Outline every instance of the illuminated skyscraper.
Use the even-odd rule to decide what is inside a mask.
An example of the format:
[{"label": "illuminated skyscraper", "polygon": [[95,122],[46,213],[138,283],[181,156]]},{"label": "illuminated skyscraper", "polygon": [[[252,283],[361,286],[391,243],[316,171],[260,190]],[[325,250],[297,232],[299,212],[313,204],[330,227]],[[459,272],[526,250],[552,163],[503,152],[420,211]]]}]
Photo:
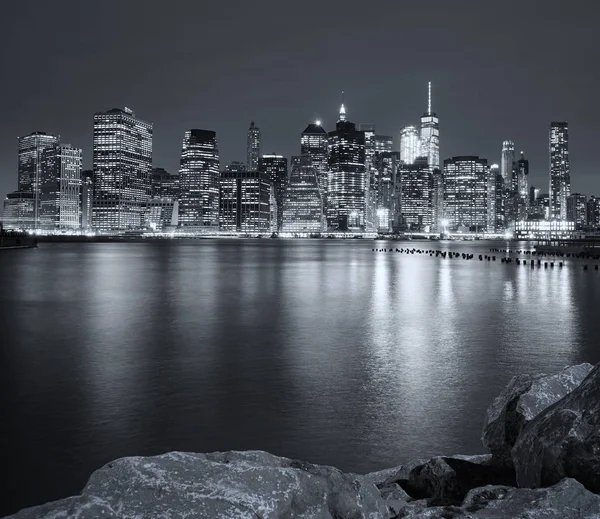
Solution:
[{"label": "illuminated skyscraper", "polygon": [[368,185],[365,167],[365,139],[364,132],[357,131],[354,123],[347,121],[345,106],[342,102],[336,130],[328,133],[328,177],[327,210],[327,224],[332,230],[364,229],[366,222],[366,190]]},{"label": "illuminated skyscraper", "polygon": [[193,230],[217,230],[219,226],[219,155],[217,139],[215,131],[196,129],[192,129],[185,132],[182,149],[179,174],[180,190],[179,213],[179,226]]},{"label": "illuminated skyscraper", "polygon": [[[33,209],[34,213],[32,219],[26,218],[27,224],[32,227],[38,227],[39,223],[40,195],[40,191],[42,176],[42,159],[44,150],[48,148],[53,148],[59,144],[59,137],[41,132],[33,132],[32,134],[18,138],[18,193],[31,193],[33,200]],[[14,200],[20,199],[16,196]]]},{"label": "illuminated skyscraper", "polygon": [[260,147],[261,133],[259,128],[255,126],[254,120],[252,121],[249,128],[247,136],[247,157],[246,166],[248,171],[257,171],[260,154]]},{"label": "illuminated skyscraper", "polygon": [[81,228],[85,230],[90,230],[92,227],[92,215],[93,193],[93,170],[84,170],[81,174]]},{"label": "illuminated skyscraper", "polygon": [[312,166],[316,173],[320,191],[322,196],[326,195],[327,183],[327,134],[321,125],[321,121],[317,121],[313,124],[309,124],[302,133],[301,138],[301,147],[300,154],[305,155],[310,157]]},{"label": "illuminated skyscraper", "polygon": [[401,220],[405,230],[414,230],[429,231],[432,223],[433,207],[432,201],[433,187],[433,177],[426,157],[421,157],[416,159],[413,164],[400,164],[398,171],[400,178],[401,193],[399,205]]},{"label": "illuminated skyscraper", "polygon": [[323,214],[322,199],[317,180],[316,170],[312,165],[309,155],[291,157],[291,171],[289,183],[285,196],[282,231],[288,233],[319,233],[323,231]]},{"label": "illuminated skyscraper", "polygon": [[45,149],[42,155],[42,172],[39,201],[39,215],[38,224],[40,228],[49,229],[76,229],[80,227],[80,199],[82,160],[82,150],[68,145],[58,145]]},{"label": "illuminated skyscraper", "polygon": [[589,197],[586,206],[586,218],[587,228],[591,230],[600,230],[600,197],[592,196]]},{"label": "illuminated skyscraper", "polygon": [[413,164],[416,159],[420,154],[421,146],[421,141],[417,129],[413,126],[408,126],[402,130],[400,138],[400,159],[406,164]]},{"label": "illuminated skyscraper", "polygon": [[146,218],[146,226],[153,230],[162,231],[177,227],[179,222],[179,174],[171,174],[163,168],[153,168],[151,174],[152,184],[151,197],[147,205]]},{"label": "illuminated skyscraper", "polygon": [[377,171],[376,186],[375,227],[380,232],[388,232],[394,228],[397,222],[396,213],[396,205],[399,201],[400,192],[396,193],[396,182],[400,183],[400,179],[397,173],[400,165],[400,156],[399,152],[389,152],[377,152],[375,158]]},{"label": "illuminated skyscraper", "polygon": [[222,231],[239,232],[266,233],[270,232],[270,205],[269,200],[271,188],[270,178],[267,173],[259,171],[246,171],[237,167],[227,169],[221,173],[220,182],[220,227]]},{"label": "illuminated skyscraper", "polygon": [[567,197],[567,220],[575,223],[575,228],[578,230],[582,230],[586,227],[587,221],[587,200],[585,195],[577,193],[573,193]]},{"label": "illuminated skyscraper", "polygon": [[550,128],[549,142],[550,160],[550,179],[549,186],[550,208],[550,220],[567,220],[567,207],[566,202],[571,190],[571,185],[570,176],[568,124],[567,122],[552,122]]},{"label": "illuminated skyscraper", "polygon": [[274,232],[280,231],[283,224],[283,208],[288,181],[288,165],[287,158],[280,155],[271,154],[260,156],[259,161],[258,170],[268,175],[270,179],[276,204],[276,207],[272,214],[276,215],[277,227],[274,226]]},{"label": "illuminated skyscraper", "polygon": [[500,168],[498,164],[492,164],[489,169],[487,184],[487,228],[488,232],[501,232],[505,230],[505,210],[504,181],[500,172]]},{"label": "illuminated skyscraper", "polygon": [[429,166],[433,169],[440,167],[439,152],[439,120],[437,116],[432,110],[431,81],[428,84],[428,110],[421,118],[421,150],[419,155],[427,157]]},{"label": "illuminated skyscraper", "polygon": [[502,145],[501,166],[501,170],[500,171],[504,182],[505,188],[512,191],[513,189],[513,171],[515,159],[515,146],[513,141],[509,140],[505,140]]},{"label": "illuminated skyscraper", "polygon": [[449,228],[464,228],[479,232],[484,231],[488,226],[487,211],[488,169],[487,160],[476,156],[457,156],[444,160],[444,180],[445,218],[449,220]]},{"label": "illuminated skyscraper", "polygon": [[516,166],[514,170],[516,177],[516,181],[513,181],[513,185],[516,185],[515,197],[516,207],[515,211],[517,220],[525,220],[528,214],[529,200],[528,182],[529,176],[529,161],[524,157],[524,153],[520,152],[520,159],[516,162]]},{"label": "illuminated skyscraper", "polygon": [[125,108],[123,110],[114,108],[106,112],[99,112],[94,115],[93,158],[94,184],[93,215],[93,226],[101,230],[120,230],[140,228],[144,225],[146,205],[150,197],[151,187],[152,145],[153,125],[137,118],[132,110]]}]

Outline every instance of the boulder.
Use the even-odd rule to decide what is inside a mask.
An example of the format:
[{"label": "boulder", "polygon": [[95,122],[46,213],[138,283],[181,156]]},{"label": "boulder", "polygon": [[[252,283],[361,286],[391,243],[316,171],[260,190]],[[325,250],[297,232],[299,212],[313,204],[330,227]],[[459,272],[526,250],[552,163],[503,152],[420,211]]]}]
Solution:
[{"label": "boulder", "polygon": [[[394,481],[404,489],[412,499],[430,499],[430,504],[459,504],[471,489],[486,485],[515,485],[514,471],[510,468],[494,465],[491,455],[485,456],[436,457],[413,468],[405,479],[399,479]],[[388,480],[386,484],[388,485],[393,482]]]},{"label": "boulder", "polygon": [[585,378],[594,367],[590,364],[586,363],[566,368],[557,374],[551,375],[540,374],[534,375],[527,374],[514,377],[508,385],[489,407],[485,421],[482,439],[484,445],[502,464],[512,465],[511,451],[521,431],[538,415],[547,408],[574,390]]},{"label": "boulder", "polygon": [[395,518],[400,519],[463,519],[502,519],[513,518],[566,519],[598,519],[600,515],[600,497],[588,491],[579,483],[572,479],[565,479],[553,487],[541,489],[520,489],[503,486],[487,486],[471,490],[465,498],[461,506],[428,506],[427,501],[415,501],[406,505]]},{"label": "boulder", "polygon": [[333,468],[277,457],[262,451],[234,452],[199,454],[175,452],[153,457],[139,457],[123,458],[110,463],[92,474],[81,495],[21,511],[12,517],[16,519],[47,519],[59,517],[78,517],[78,519],[115,518],[119,519],[180,517],[195,518],[246,518],[250,519],[290,517],[307,518],[388,518],[391,514],[375,486]]},{"label": "boulder", "polygon": [[576,479],[591,491],[600,494],[600,364],[598,364],[578,387],[562,399],[536,417],[524,430],[519,437],[512,451],[512,458],[516,471],[518,486],[535,488],[553,485],[565,477]]}]

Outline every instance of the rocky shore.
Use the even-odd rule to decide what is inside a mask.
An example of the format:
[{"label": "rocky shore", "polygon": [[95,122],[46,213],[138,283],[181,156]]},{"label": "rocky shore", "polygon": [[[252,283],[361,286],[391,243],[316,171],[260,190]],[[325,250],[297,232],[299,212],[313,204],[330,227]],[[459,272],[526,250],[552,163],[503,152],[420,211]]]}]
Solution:
[{"label": "rocky shore", "polygon": [[600,519],[600,365],[584,364],[567,368],[556,374],[521,375],[514,378],[488,409],[482,438],[489,455],[435,457],[365,475],[343,473],[335,468],[279,457],[260,451],[201,454],[174,452],[152,457],[135,457],[119,459],[94,472],[80,495],[20,511],[11,517],[15,519],[102,518],[329,518],[333,519],[384,518],[517,518],[564,519],[577,518]]}]

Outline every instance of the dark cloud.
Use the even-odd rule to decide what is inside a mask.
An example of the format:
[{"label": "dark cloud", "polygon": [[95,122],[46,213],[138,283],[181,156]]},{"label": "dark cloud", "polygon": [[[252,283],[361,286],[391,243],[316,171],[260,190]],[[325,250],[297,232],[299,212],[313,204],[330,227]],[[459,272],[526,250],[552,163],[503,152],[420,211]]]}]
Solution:
[{"label": "dark cloud", "polygon": [[570,121],[573,191],[600,194],[596,149],[600,136],[600,110],[597,98],[600,52],[597,39],[600,5],[597,0],[533,1],[432,0],[428,2],[386,1],[227,1],[139,0],[90,2],[74,0],[20,2],[6,0],[0,20],[0,56],[3,74],[0,83],[0,194],[16,189],[16,137],[38,130],[61,134],[63,140],[83,148],[86,167],[91,167],[92,113],[125,105],[135,110],[138,116],[155,124],[154,164],[176,171],[184,130],[194,127],[217,130],[223,163],[245,157],[245,135],[250,120],[255,120],[263,135],[263,151],[291,155],[299,152],[299,134],[308,122],[319,116],[328,130],[334,125],[341,90],[345,90],[349,119],[377,124],[378,131],[396,136],[403,126],[417,123],[426,106],[426,81],[434,81],[434,106],[441,123],[441,157],[474,153],[499,163],[502,139],[513,139],[531,161],[532,182],[547,191],[547,137],[550,120]]}]

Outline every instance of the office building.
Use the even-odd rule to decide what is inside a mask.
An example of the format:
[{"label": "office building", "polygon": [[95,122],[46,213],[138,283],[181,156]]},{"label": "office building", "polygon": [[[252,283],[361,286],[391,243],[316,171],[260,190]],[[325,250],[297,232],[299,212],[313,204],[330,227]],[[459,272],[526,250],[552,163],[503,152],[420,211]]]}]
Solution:
[{"label": "office building", "polygon": [[179,174],[172,174],[168,172],[163,168],[153,168],[151,174],[151,182],[152,186],[151,191],[151,198],[165,198],[178,199],[179,195]]},{"label": "office building", "polygon": [[501,174],[503,178],[505,189],[512,191],[513,189],[513,171],[515,160],[515,146],[513,141],[509,140],[505,140],[502,144],[502,150],[500,168],[501,166]]},{"label": "office building", "polygon": [[[17,193],[32,193],[33,197],[33,219],[26,218],[28,228],[37,228],[39,225],[40,191],[42,175],[42,159],[44,151],[49,148],[53,148],[59,144],[60,139],[58,136],[47,134],[44,132],[33,132],[32,134],[18,138],[18,188]],[[28,199],[16,195],[10,200],[23,200]]]},{"label": "office building", "polygon": [[42,153],[40,190],[39,199],[38,227],[47,230],[56,230],[79,229],[81,224],[80,207],[81,174],[82,168],[82,150],[65,144],[46,148]]},{"label": "office building", "polygon": [[311,161],[312,166],[315,170],[322,198],[326,195],[327,183],[327,134],[321,125],[321,121],[317,121],[313,124],[309,124],[301,135],[301,144],[300,155],[305,156],[309,156]]},{"label": "office building", "polygon": [[481,232],[486,230],[488,222],[487,215],[488,165],[487,160],[476,156],[455,156],[444,161],[444,181],[445,217],[449,222],[449,228],[461,231],[469,231]]},{"label": "office building", "polygon": [[504,180],[501,174],[499,164],[492,164],[489,169],[487,180],[487,231],[499,233],[505,230],[505,197]]},{"label": "office building", "polygon": [[252,120],[247,135],[247,145],[246,152],[247,156],[246,167],[248,171],[258,171],[258,166],[260,154],[260,149],[261,133],[259,129]]},{"label": "office building", "polygon": [[328,132],[328,179],[327,202],[327,224],[330,229],[343,231],[350,230],[364,230],[366,222],[367,199],[366,192],[368,185],[365,164],[365,133],[357,130],[355,124],[347,120],[345,107],[342,103],[335,131]]},{"label": "office building", "polygon": [[81,228],[85,230],[91,230],[93,226],[92,217],[93,195],[93,170],[84,170],[81,174],[80,209],[81,207]]},{"label": "office building", "polygon": [[35,201],[35,197],[33,192],[18,192],[8,193],[4,201],[3,214],[2,220],[3,228],[9,230],[22,230],[35,228],[35,213],[34,209]]},{"label": "office building", "polygon": [[185,132],[182,148],[179,175],[180,192],[179,199],[179,225],[189,231],[213,231],[219,229],[219,154],[217,138],[214,131],[198,129],[192,129]]},{"label": "office building", "polygon": [[408,126],[401,131],[400,140],[400,159],[406,164],[413,164],[416,159],[420,154],[421,142],[417,129],[413,126]]},{"label": "office building", "polygon": [[592,196],[589,197],[586,206],[586,216],[587,228],[593,231],[600,230],[600,197]]},{"label": "office building", "polygon": [[390,232],[395,228],[397,223],[396,210],[396,204],[399,204],[400,192],[396,193],[396,186],[397,178],[399,186],[399,179],[397,175],[398,169],[400,165],[400,153],[388,151],[375,154],[377,173],[375,189],[376,194],[375,215],[375,229],[379,232]]},{"label": "office building", "polygon": [[525,157],[522,151],[519,159],[516,163],[516,167],[514,169],[516,175],[516,179],[513,183],[516,187],[514,195],[515,208],[514,211],[516,220],[522,220],[526,219],[528,214],[529,200],[528,184],[529,174],[529,162]]},{"label": "office building", "polygon": [[429,231],[433,220],[433,177],[426,157],[418,157],[413,164],[407,164],[401,163],[398,169],[398,174],[400,178],[401,193],[399,203],[400,221],[403,229],[409,231]]},{"label": "office building", "polygon": [[444,202],[444,180],[443,173],[438,167],[432,170],[432,231],[443,231],[442,221],[445,219]]},{"label": "office building", "polygon": [[273,219],[273,232],[277,232],[281,230],[283,223],[283,208],[288,181],[288,165],[287,158],[276,154],[271,154],[267,155],[262,155],[259,159],[258,171],[267,174],[273,187],[273,195],[275,204],[272,209]]},{"label": "office building", "polygon": [[94,115],[93,149],[94,195],[92,206],[94,227],[100,230],[121,230],[142,228],[144,224],[146,207],[151,191],[152,143],[153,129],[151,124],[138,119],[133,111],[127,108],[121,109],[116,108],[103,112],[99,112]]},{"label": "office building", "polygon": [[439,120],[437,116],[432,110],[432,98],[431,81],[428,84],[428,108],[421,118],[421,134],[420,139],[421,147],[420,156],[426,156],[429,166],[432,170],[440,167],[439,150]]},{"label": "office building", "polygon": [[222,231],[253,233],[270,233],[270,204],[271,180],[268,173],[259,171],[244,171],[237,168],[231,168],[221,172],[220,180],[220,227]]},{"label": "office building", "polygon": [[567,220],[575,223],[576,230],[583,230],[587,225],[587,200],[585,195],[577,193],[573,193],[567,197]]},{"label": "office building", "polygon": [[317,171],[308,155],[293,157],[291,161],[291,173],[284,203],[282,232],[286,233],[305,234],[321,233],[324,229],[324,219],[321,193],[319,188]]},{"label": "office building", "polygon": [[567,199],[570,194],[571,186],[569,156],[569,147],[568,122],[552,122],[550,128],[549,142],[550,160],[550,178],[549,187],[550,219],[555,220],[567,220]]}]

